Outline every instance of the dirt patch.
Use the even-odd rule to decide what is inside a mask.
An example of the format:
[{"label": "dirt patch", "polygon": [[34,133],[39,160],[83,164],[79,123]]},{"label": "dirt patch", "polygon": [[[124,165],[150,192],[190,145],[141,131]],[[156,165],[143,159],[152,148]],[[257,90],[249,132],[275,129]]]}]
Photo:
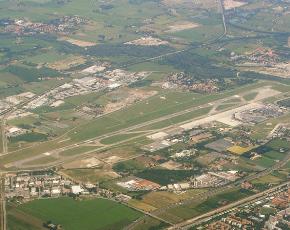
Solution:
[{"label": "dirt patch", "polygon": [[177,162],[171,161],[171,160],[169,161],[164,163],[160,165],[160,167],[170,170],[178,170],[182,168],[182,164],[181,164]]},{"label": "dirt patch", "polygon": [[63,166],[65,169],[82,168],[92,168],[99,167],[103,166],[103,162],[94,157],[90,157],[92,158],[89,158],[81,160],[77,160],[63,165]]},{"label": "dirt patch", "polygon": [[128,42],[124,43],[128,45],[145,46],[156,46],[166,45],[170,44],[166,41],[161,40],[161,39],[150,37],[142,37],[142,38]]},{"label": "dirt patch", "polygon": [[120,177],[120,175],[114,172],[111,168],[103,167],[104,168],[96,169],[79,169],[65,170],[61,172],[64,174],[75,181],[80,182],[82,182],[89,183],[87,182],[94,183],[110,180],[115,179]]},{"label": "dirt patch", "polygon": [[146,167],[152,167],[157,165],[158,163],[153,158],[146,156],[142,156],[135,158],[135,161],[139,163],[140,164],[144,165]]},{"label": "dirt patch", "polygon": [[261,100],[276,96],[280,94],[281,94],[281,92],[273,89],[270,87],[266,87],[262,88],[259,88],[252,92],[258,92],[257,96],[254,99],[254,101],[261,101]]},{"label": "dirt patch", "polygon": [[222,156],[224,155],[216,152],[211,152],[213,153],[210,153],[200,156],[196,159],[198,163],[199,163],[206,166],[210,165],[210,164],[216,160],[216,159],[224,157]]},{"label": "dirt patch", "polygon": [[254,71],[259,73],[271,75],[284,78],[289,78],[290,76],[290,62],[286,62],[284,63],[278,63],[270,67],[254,67],[249,69],[252,71]]},{"label": "dirt patch", "polygon": [[189,22],[183,21],[185,22],[179,22],[172,25],[168,26],[168,30],[164,31],[167,33],[172,33],[181,31],[186,30],[193,29],[199,27],[200,25],[196,23]]},{"label": "dirt patch", "polygon": [[62,70],[66,70],[71,68],[85,63],[86,61],[86,59],[84,57],[80,56],[74,56],[66,59],[55,62],[48,65],[48,67],[53,69],[61,71]]},{"label": "dirt patch", "polygon": [[224,6],[226,10],[230,10],[231,9],[240,7],[245,5],[249,3],[240,1],[233,0],[224,0]]},{"label": "dirt patch", "polygon": [[103,161],[109,164],[114,164],[118,162],[123,159],[124,158],[122,158],[118,156],[110,156],[110,157],[103,159]]},{"label": "dirt patch", "polygon": [[122,94],[122,92],[113,92],[107,96],[114,99],[106,105],[104,109],[104,113],[108,113],[119,110],[120,109],[126,107],[139,101],[141,101],[149,97],[153,96],[157,94],[157,91],[148,91],[136,89],[126,89],[126,94]]},{"label": "dirt patch", "polygon": [[163,0],[162,3],[167,6],[170,7],[175,7],[181,5],[188,7],[192,7],[208,9],[217,8],[217,4],[215,0],[193,0],[195,1],[189,0]]},{"label": "dirt patch", "polygon": [[69,38],[64,37],[58,40],[66,41],[74,45],[81,47],[89,47],[94,46],[97,44],[93,42],[84,41],[70,38]]}]

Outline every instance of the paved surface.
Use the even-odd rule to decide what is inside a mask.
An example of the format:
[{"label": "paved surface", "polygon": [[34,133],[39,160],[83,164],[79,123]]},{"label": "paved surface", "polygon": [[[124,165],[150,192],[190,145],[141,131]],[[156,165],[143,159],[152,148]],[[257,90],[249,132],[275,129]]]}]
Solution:
[{"label": "paved surface", "polygon": [[4,183],[4,178],[0,173],[0,230],[6,230],[6,207],[5,200]]}]

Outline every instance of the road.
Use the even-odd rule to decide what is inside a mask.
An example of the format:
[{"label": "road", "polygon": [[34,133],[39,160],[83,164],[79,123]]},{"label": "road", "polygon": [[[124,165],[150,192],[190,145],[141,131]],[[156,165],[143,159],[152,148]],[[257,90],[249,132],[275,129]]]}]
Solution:
[{"label": "road", "polygon": [[273,195],[277,193],[277,191],[284,191],[290,186],[290,182],[287,182],[282,184],[266,190],[262,192],[256,194],[240,200],[238,201],[222,207],[206,213],[183,222],[168,228],[168,230],[181,229],[187,229],[195,225],[197,225],[207,221],[214,216],[216,216],[219,214],[224,213],[230,210],[232,210],[241,206],[244,206],[250,202],[252,203],[262,198]]},{"label": "road", "polygon": [[4,178],[2,174],[0,174],[0,230],[6,230],[6,208],[5,199],[4,182]]},{"label": "road", "polygon": [[2,154],[4,155],[8,153],[7,139],[5,127],[6,127],[6,120],[5,115],[2,119],[1,126],[2,143]]}]

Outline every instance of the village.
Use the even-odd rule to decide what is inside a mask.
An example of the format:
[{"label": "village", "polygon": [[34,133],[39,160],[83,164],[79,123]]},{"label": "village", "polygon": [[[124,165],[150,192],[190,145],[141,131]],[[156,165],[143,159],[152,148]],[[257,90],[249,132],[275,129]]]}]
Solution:
[{"label": "village", "polygon": [[233,210],[227,212],[223,212],[216,216],[211,220],[209,224],[205,224],[197,228],[202,229],[207,229],[211,230],[219,228],[220,229],[230,230],[231,229],[252,229],[263,228],[271,230],[278,229],[285,229],[289,228],[290,224],[289,220],[290,210],[289,206],[290,190],[286,188],[287,189],[280,190],[275,193],[256,200],[251,203],[245,204]]},{"label": "village", "polygon": [[58,19],[51,20],[50,22],[46,23],[39,23],[28,21],[24,19],[13,19],[15,20],[9,19],[5,20],[5,19],[1,20],[0,24],[5,26],[4,30],[6,34],[7,33],[14,33],[18,35],[26,35],[43,34],[58,33],[64,35],[69,34],[73,31],[74,31],[80,26],[87,23],[87,20],[78,16],[65,16]]},{"label": "village", "polygon": [[[150,74],[146,72],[137,73],[124,71],[124,70],[117,69],[112,71],[106,71],[103,75],[99,77],[93,76],[86,76],[81,78],[75,79],[71,83],[66,83],[38,97],[26,105],[25,109],[29,110],[37,108],[43,106],[58,107],[64,103],[64,99],[75,96],[83,95],[104,90],[108,90],[110,91],[120,87],[128,85],[145,78]],[[84,71],[88,71],[87,69]]]},{"label": "village", "polygon": [[119,193],[117,194],[109,190],[99,188],[98,184],[90,184],[92,183],[81,184],[61,175],[56,173],[52,170],[42,170],[44,171],[24,172],[19,172],[15,174],[11,173],[6,175],[5,180],[5,196],[8,201],[19,203],[26,202],[30,201],[34,199],[57,198],[63,196],[69,196],[73,197],[84,196],[98,196],[106,198],[113,199],[119,201],[127,201],[131,198],[124,194]]}]

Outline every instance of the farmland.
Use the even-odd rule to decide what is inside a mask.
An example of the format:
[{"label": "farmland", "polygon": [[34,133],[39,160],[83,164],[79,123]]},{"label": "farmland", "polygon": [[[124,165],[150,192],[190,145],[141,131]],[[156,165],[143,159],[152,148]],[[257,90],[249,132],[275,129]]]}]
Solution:
[{"label": "farmland", "polygon": [[28,222],[33,218],[37,218],[38,223],[43,223],[49,220],[55,223],[60,223],[65,229],[83,229],[81,228],[90,229],[115,229],[125,225],[139,217],[140,217],[140,213],[121,205],[108,200],[98,199],[77,201],[70,198],[61,198],[57,199],[37,200],[21,205],[16,209],[18,210],[12,209],[10,213],[12,222],[7,223],[10,229],[18,229],[14,227],[15,219],[24,212],[28,216],[32,216],[32,218],[27,218],[28,223],[21,219],[26,225],[31,227],[31,229],[42,229],[42,225],[35,227]]}]

